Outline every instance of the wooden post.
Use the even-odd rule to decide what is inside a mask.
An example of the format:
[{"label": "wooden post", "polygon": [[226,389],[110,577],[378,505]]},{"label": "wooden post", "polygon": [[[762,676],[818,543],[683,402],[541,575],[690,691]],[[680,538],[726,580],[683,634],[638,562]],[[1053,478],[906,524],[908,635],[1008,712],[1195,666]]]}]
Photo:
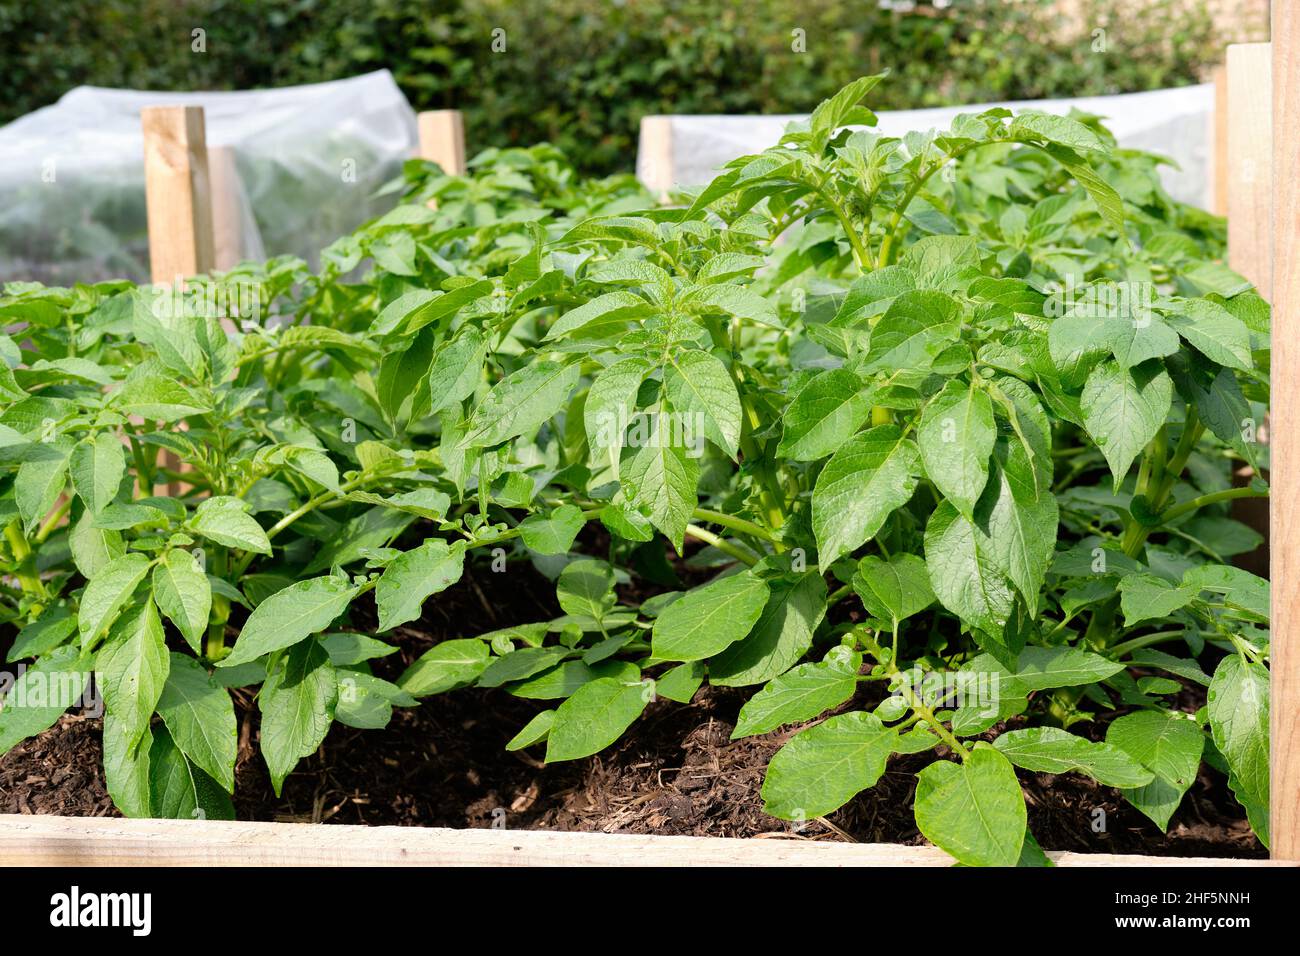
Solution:
[{"label": "wooden post", "polygon": [[1212,210],[1215,214],[1223,216],[1228,213],[1228,150],[1227,119],[1229,111],[1228,72],[1226,65],[1220,65],[1214,68],[1212,76],[1214,85],[1215,103],[1211,130],[1212,134],[1212,169],[1213,179]]},{"label": "wooden post", "polygon": [[667,200],[674,183],[674,160],[672,128],[672,116],[644,116],[640,124],[638,150],[638,175],[645,187],[661,201]]},{"label": "wooden post", "polygon": [[1272,184],[1271,45],[1267,43],[1231,44],[1227,49],[1227,174],[1228,262],[1230,267],[1250,280],[1264,298],[1271,299],[1273,266],[1271,220]]},{"label": "wooden post", "polygon": [[213,236],[213,267],[219,271],[226,271],[239,264],[243,257],[243,212],[241,202],[241,189],[234,150],[230,147],[212,147],[207,150],[210,177]]},{"label": "wooden post", "polygon": [[144,107],[142,115],[147,212],[152,280],[156,283],[168,283],[213,270],[213,234],[209,176],[202,107],[192,106]]},{"label": "wooden post", "polygon": [[465,141],[463,119],[461,112],[457,110],[422,111],[418,116],[419,157],[439,164],[445,172],[451,175],[464,175],[466,171]]},{"label": "wooden post", "polygon": [[1271,579],[1272,606],[1270,666],[1271,670],[1270,836],[1272,856],[1281,859],[1300,858],[1300,2],[1272,4],[1273,234],[1272,400]]},{"label": "wooden post", "polygon": [[[1227,49],[1227,106],[1225,120],[1227,154],[1226,169],[1228,249],[1228,265],[1251,281],[1265,299],[1271,299],[1273,266],[1271,221],[1272,183],[1271,47],[1268,43],[1231,44]],[[1264,543],[1254,551],[1233,557],[1233,564],[1258,575],[1267,576],[1269,561],[1269,499],[1242,499],[1232,504],[1231,515],[1264,536]],[[1234,484],[1245,485],[1256,476],[1249,466],[1241,466],[1234,477]],[[1271,419],[1255,431],[1259,442],[1266,443]]]},{"label": "wooden post", "polygon": [[[197,106],[164,106],[142,108],[146,202],[152,279],[154,283],[181,286],[187,277],[213,272],[215,260],[210,182],[205,135],[204,110]],[[154,493],[179,494],[185,487],[175,481],[154,489]],[[180,466],[179,459],[170,452],[163,454],[163,465],[177,471]]]}]

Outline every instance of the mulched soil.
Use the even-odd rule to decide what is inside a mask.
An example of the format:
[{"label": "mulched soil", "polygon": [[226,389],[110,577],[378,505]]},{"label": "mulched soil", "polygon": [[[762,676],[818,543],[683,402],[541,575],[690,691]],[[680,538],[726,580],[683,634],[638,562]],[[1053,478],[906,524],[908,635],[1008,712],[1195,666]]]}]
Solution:
[{"label": "mulched soil", "polygon": [[[798,727],[733,742],[729,738],[739,710],[751,691],[702,687],[689,706],[657,701],[614,748],[587,760],[544,766],[539,749],[511,754],[502,747],[542,706],[498,691],[465,690],[427,699],[417,708],[396,711],[388,729],[360,731],[336,724],[318,753],[303,761],[276,798],[254,744],[258,714],[249,694],[236,694],[240,738],[235,805],[239,819],[336,823],[528,829],[834,840],[923,844],[910,812],[916,772],[935,758],[932,754],[895,757],[879,783],[827,818],[796,825],[763,814],[760,790],[767,761]],[[1058,777],[1019,771],[1029,806],[1029,825],[1043,848],[1086,852],[1225,857],[1266,857],[1219,774],[1202,773],[1164,834],[1117,793],[1075,773]],[[98,720],[66,715],[55,727],[0,757],[0,812],[101,816],[116,814],[103,786]],[[428,603],[422,621],[389,634],[401,652],[373,663],[377,674],[390,680],[435,642],[556,615],[552,584],[530,568],[514,566],[501,578],[475,566],[460,583]],[[872,704],[879,686],[866,685],[845,710]],[[355,623],[364,630],[369,612],[363,609]],[[1091,725],[1074,725],[1073,731],[1088,734]]]}]

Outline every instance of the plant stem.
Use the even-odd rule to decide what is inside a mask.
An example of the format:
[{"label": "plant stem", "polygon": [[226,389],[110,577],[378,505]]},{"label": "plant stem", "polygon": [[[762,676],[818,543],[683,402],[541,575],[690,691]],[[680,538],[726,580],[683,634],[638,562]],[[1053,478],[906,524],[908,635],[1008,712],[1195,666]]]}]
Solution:
[{"label": "plant stem", "polygon": [[1207,505],[1236,499],[1268,497],[1268,493],[1248,487],[1238,487],[1208,494],[1197,497],[1174,507],[1163,513],[1161,517],[1164,521],[1168,522]]},{"label": "plant stem", "polygon": [[812,184],[814,190],[830,209],[845,233],[851,247],[856,264],[861,271],[865,273],[869,270],[871,263],[870,253],[852,222],[847,212],[832,196],[824,180]]},{"label": "plant stem", "polygon": [[852,586],[847,584],[842,586],[830,594],[828,598],[828,607],[833,606],[841,600],[850,595],[853,590]]},{"label": "plant stem", "polygon": [[44,542],[70,510],[72,502],[72,495],[66,495],[63,500],[50,514],[38,530],[34,538],[34,543],[39,545]]},{"label": "plant stem", "polygon": [[751,567],[755,565],[758,559],[744,550],[712,533],[695,525],[688,524],[685,530],[687,534],[710,545],[739,560]]},{"label": "plant stem", "polygon": [[769,542],[775,542],[775,537],[766,529],[755,523],[739,517],[704,508],[695,508],[692,516],[697,520],[720,525],[736,532],[750,535]]},{"label": "plant stem", "polygon": [[1167,631],[1144,635],[1115,645],[1110,648],[1110,652],[1115,658],[1124,657],[1139,649],[1183,637],[1186,633],[1185,629],[1175,631]]},{"label": "plant stem", "polygon": [[34,555],[30,546],[22,533],[19,519],[15,519],[5,526],[5,536],[10,546],[16,566],[15,573],[24,592],[40,601],[47,600],[49,596],[44,584],[35,569]]}]

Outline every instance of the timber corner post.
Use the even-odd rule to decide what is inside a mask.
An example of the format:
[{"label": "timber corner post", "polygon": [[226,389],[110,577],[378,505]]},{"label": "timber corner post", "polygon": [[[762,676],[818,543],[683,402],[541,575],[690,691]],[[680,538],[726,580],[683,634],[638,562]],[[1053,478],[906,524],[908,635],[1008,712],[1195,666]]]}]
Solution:
[{"label": "timber corner post", "polygon": [[144,166],[151,277],[154,283],[167,283],[211,271],[214,263],[214,243],[211,188],[205,132],[204,109],[200,106],[160,106],[142,108],[141,117],[144,146]]},{"label": "timber corner post", "polygon": [[1273,158],[1272,223],[1273,249],[1272,380],[1275,384],[1272,400],[1271,582],[1270,847],[1274,859],[1300,860],[1300,2],[1272,4],[1272,82]]},{"label": "timber corner post", "polygon": [[[156,286],[176,284],[172,294],[184,294],[184,281],[192,276],[210,273],[215,269],[215,238],[213,222],[212,185],[206,141],[204,109],[200,106],[156,106],[141,109],[147,220],[151,279]],[[180,470],[180,461],[172,452],[163,452],[163,466],[175,472]],[[164,492],[174,496],[183,489],[177,481],[169,481]]]},{"label": "timber corner post", "polygon": [[437,110],[420,112],[417,117],[418,145],[418,158],[435,162],[449,175],[462,176],[467,172],[463,114],[458,110]]}]

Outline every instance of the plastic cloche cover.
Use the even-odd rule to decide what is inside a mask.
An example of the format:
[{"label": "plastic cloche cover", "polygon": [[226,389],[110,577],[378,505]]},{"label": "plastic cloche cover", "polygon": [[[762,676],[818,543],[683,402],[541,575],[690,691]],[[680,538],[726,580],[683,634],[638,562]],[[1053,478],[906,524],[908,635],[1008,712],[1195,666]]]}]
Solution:
[{"label": "plastic cloche cover", "polygon": [[332,82],[259,91],[172,93],[77,87],[56,102],[0,128],[0,281],[35,280],[59,286],[119,277],[147,282],[149,273],[140,110],[149,105],[203,105],[207,140],[211,162],[229,147],[237,174],[229,214],[241,221],[239,258],[247,260],[292,253],[316,265],[321,248],[394,205],[395,196],[375,198],[375,189],[400,173],[401,164],[416,151],[415,114],[387,70]]},{"label": "plastic cloche cover", "polygon": [[[992,103],[916,110],[879,112],[875,133],[900,137],[910,131],[946,130],[958,113],[977,113],[998,105],[1017,111],[1031,109],[1060,114],[1068,113],[1072,107],[1101,116],[1122,147],[1148,151],[1174,159],[1180,168],[1161,167],[1161,177],[1166,190],[1174,199],[1204,208],[1210,207],[1214,89],[1212,83],[1138,93],[1068,99]],[[752,116],[684,115],[670,117],[672,168],[671,172],[649,170],[652,154],[643,147],[638,154],[638,174],[643,181],[658,186],[666,179],[675,186],[699,186],[711,181],[723,164],[740,156],[758,152],[778,141],[789,122],[807,118],[793,115]]]}]

